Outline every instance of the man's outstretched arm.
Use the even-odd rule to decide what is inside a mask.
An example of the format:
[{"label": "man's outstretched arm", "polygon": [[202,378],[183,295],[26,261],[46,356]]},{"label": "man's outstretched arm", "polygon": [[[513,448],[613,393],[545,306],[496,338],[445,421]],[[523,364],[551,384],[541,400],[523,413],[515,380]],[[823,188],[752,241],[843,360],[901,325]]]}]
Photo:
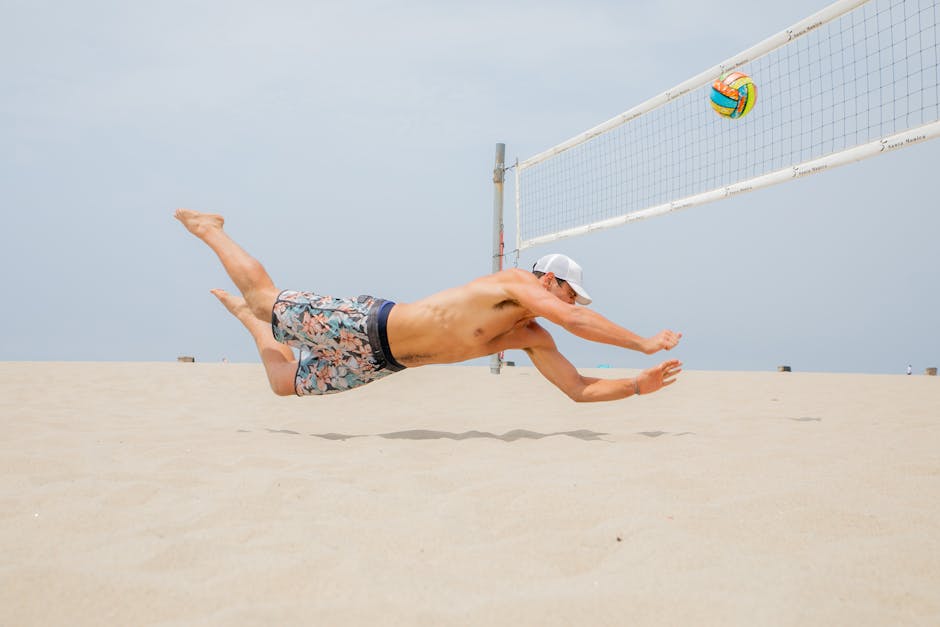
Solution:
[{"label": "man's outstretched arm", "polygon": [[525,349],[536,367],[542,375],[576,402],[592,402],[618,400],[638,394],[648,394],[659,390],[675,382],[675,378],[681,371],[681,363],[677,360],[669,360],[644,371],[635,377],[623,379],[605,379],[582,376],[577,370],[557,349],[549,334],[543,330],[544,336],[538,345]]},{"label": "man's outstretched arm", "polygon": [[520,304],[538,316],[543,317],[564,328],[573,334],[586,340],[613,345],[649,354],[655,353],[661,350],[670,350],[676,346],[683,334],[668,330],[664,330],[653,336],[646,338],[614,323],[595,311],[563,302],[543,289],[534,281],[522,279],[517,275],[510,275],[513,281],[506,287]]}]

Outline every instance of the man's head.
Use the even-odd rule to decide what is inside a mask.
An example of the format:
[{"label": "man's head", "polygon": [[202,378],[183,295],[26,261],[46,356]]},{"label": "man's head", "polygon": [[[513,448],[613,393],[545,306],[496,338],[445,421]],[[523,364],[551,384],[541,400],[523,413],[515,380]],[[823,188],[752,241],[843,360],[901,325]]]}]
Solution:
[{"label": "man's head", "polygon": [[533,265],[533,273],[542,280],[544,286],[551,292],[566,302],[588,305],[593,301],[590,296],[583,287],[582,271],[581,266],[565,255],[559,254],[550,254],[542,257]]}]

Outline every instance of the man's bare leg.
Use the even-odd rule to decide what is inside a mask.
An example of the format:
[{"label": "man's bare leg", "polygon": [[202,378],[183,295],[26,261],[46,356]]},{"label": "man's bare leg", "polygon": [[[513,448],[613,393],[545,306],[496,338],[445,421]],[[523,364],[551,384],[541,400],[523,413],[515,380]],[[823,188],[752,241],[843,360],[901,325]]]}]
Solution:
[{"label": "man's bare leg", "polygon": [[187,229],[207,244],[217,255],[229,276],[241,292],[250,310],[259,320],[270,323],[273,306],[279,291],[262,265],[239,246],[223,230],[224,219],[221,215],[207,214],[183,208],[176,210],[175,217],[182,222]]},{"label": "man's bare leg", "polygon": [[221,289],[214,289],[210,292],[217,297],[222,303],[246,328],[253,337],[265,368],[270,385],[275,394],[282,396],[295,395],[294,381],[298,364],[290,348],[276,341],[272,334],[270,323],[265,323],[260,320],[252,313],[244,299],[232,295]]}]

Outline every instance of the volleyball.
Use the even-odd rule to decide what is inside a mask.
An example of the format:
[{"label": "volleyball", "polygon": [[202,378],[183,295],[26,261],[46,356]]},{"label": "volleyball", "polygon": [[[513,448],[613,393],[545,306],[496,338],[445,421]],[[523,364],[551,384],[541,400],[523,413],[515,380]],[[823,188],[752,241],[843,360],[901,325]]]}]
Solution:
[{"label": "volleyball", "polygon": [[741,72],[731,71],[723,74],[713,83],[710,98],[711,107],[720,115],[724,117],[735,119],[745,116],[754,106],[757,96],[756,86],[749,76]]}]

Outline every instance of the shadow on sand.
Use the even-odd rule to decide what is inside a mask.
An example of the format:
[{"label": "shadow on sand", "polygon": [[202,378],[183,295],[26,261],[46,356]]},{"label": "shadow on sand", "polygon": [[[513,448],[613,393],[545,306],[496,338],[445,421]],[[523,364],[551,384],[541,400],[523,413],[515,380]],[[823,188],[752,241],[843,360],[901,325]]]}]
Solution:
[{"label": "shadow on sand", "polygon": [[[607,434],[585,430],[579,430],[549,433],[542,433],[520,429],[512,430],[502,434],[498,434],[473,430],[460,433],[420,429],[370,435],[366,434],[356,435],[333,433],[315,433],[310,436],[326,439],[343,441],[354,438],[367,437],[379,437],[387,439],[429,440],[440,439],[462,440],[471,439],[496,439],[508,442],[524,439],[536,440],[548,437],[565,436],[587,441],[601,440]],[[298,431],[267,429],[268,433],[277,433],[295,435],[301,435]]]}]

